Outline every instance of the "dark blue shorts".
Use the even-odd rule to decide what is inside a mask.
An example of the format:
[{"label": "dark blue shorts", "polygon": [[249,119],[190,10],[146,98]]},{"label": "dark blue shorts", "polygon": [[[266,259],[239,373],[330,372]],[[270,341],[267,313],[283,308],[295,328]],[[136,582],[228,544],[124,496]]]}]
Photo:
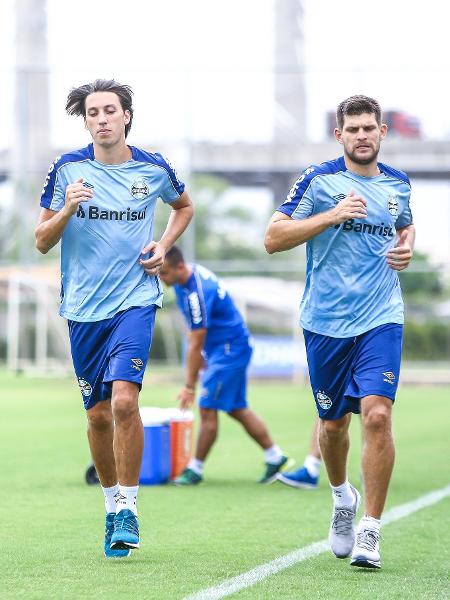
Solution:
[{"label": "dark blue shorts", "polygon": [[333,338],[304,330],[306,348],[311,385],[320,419],[331,420],[338,419],[350,412],[360,414],[360,399],[369,395],[378,395],[386,397],[394,401],[399,379],[402,345],[403,326],[399,324],[384,324],[356,337],[346,338]]},{"label": "dark blue shorts", "polygon": [[156,309],[155,305],[144,307],[133,307],[118,313],[112,318],[94,322],[84,322],[68,321],[72,356],[75,373],[79,384],[86,410],[91,408],[100,401],[111,398],[112,390],[112,382],[116,380],[129,381],[137,384],[141,388],[152,340]]},{"label": "dark blue shorts", "polygon": [[247,408],[247,370],[252,354],[252,347],[247,340],[236,342],[231,342],[216,348],[208,358],[207,365],[202,378],[202,387],[199,402],[199,407],[230,412],[234,410]]}]

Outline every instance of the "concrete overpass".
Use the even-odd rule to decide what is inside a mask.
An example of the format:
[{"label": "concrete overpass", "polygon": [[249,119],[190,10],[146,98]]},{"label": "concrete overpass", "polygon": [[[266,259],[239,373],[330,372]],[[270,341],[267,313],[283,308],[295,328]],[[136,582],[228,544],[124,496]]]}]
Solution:
[{"label": "concrete overpass", "polygon": [[[236,185],[268,185],[274,176],[293,176],[310,164],[317,164],[341,155],[341,148],[337,142],[332,140],[322,143],[307,143],[294,145],[237,143],[232,145],[222,145],[211,143],[195,143],[191,149],[191,168],[193,173],[209,173],[223,176]],[[429,141],[393,139],[383,142],[380,160],[407,172],[411,178],[418,178],[450,180],[450,140],[440,141]]]},{"label": "concrete overpass", "polygon": [[[269,185],[274,176],[293,176],[310,164],[318,164],[326,160],[339,156],[341,147],[334,140],[320,143],[282,144],[278,143],[256,144],[248,143],[220,144],[212,142],[194,142],[189,149],[189,161],[192,174],[213,174],[222,176],[235,185]],[[411,178],[421,178],[439,180],[450,180],[450,141],[386,139],[383,144],[379,159],[396,168],[406,171]],[[12,175],[12,155],[7,149],[0,152],[0,178],[4,179]],[[39,172],[33,173],[44,178],[50,163],[55,157],[69,149],[58,148],[51,152],[35,168]],[[157,150],[172,156],[171,148],[158,146]],[[19,176],[24,177],[26,173],[22,172]]]}]

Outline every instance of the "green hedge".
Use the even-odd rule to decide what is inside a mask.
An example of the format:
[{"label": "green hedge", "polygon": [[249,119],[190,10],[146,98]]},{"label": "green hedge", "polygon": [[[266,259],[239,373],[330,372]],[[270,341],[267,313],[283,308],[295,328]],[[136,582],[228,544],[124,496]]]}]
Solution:
[{"label": "green hedge", "polygon": [[443,360],[450,359],[450,323],[435,320],[422,322],[407,320],[405,323],[404,333],[403,356],[405,359],[416,360]]}]

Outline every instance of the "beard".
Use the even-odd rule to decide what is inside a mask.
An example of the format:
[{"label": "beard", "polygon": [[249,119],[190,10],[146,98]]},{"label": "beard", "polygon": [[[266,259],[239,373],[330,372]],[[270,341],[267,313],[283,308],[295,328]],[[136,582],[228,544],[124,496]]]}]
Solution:
[{"label": "beard", "polygon": [[379,142],[376,147],[371,154],[363,157],[357,156],[355,152],[351,152],[347,149],[345,149],[348,157],[355,163],[361,165],[366,165],[370,164],[375,161],[379,153],[380,147]]}]

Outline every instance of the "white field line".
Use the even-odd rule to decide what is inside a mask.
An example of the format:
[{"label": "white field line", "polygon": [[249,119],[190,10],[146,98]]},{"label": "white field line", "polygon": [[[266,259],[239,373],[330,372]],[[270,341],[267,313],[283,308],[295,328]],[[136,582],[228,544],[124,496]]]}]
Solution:
[{"label": "white field line", "polygon": [[[250,587],[272,575],[277,573],[309,558],[316,556],[329,550],[329,541],[325,539],[293,551],[264,564],[258,566],[242,574],[224,581],[216,586],[205,589],[184,598],[183,600],[216,600],[230,595],[240,590]],[[395,522],[412,514],[417,511],[435,504],[450,495],[450,484],[442,489],[436,490],[407,503],[394,507],[385,513],[382,520],[384,525]]]}]

